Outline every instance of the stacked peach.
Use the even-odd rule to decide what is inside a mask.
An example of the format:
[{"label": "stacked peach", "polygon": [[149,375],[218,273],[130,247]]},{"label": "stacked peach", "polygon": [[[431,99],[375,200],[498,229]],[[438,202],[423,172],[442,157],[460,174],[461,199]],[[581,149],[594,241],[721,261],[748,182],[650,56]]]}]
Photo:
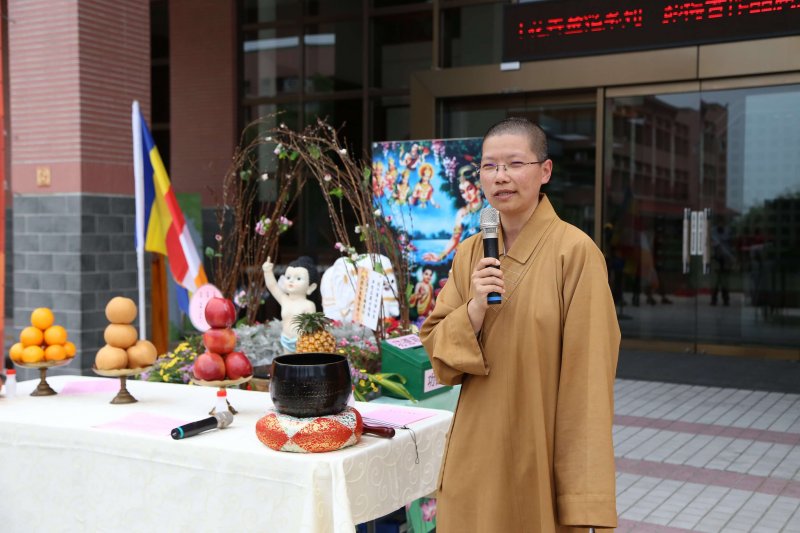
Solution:
[{"label": "stacked peach", "polygon": [[116,370],[141,368],[153,364],[157,356],[157,351],[154,345],[148,341],[138,339],[138,331],[131,325],[139,311],[132,299],[117,296],[111,299],[108,303],[105,310],[106,317],[110,323],[104,331],[104,339],[106,343],[97,353],[95,360],[95,365],[98,370]]},{"label": "stacked peach", "polygon": [[60,325],[54,325],[55,318],[51,309],[43,307],[34,310],[31,315],[31,326],[25,327],[20,334],[20,342],[13,345],[10,349],[9,355],[14,362],[27,364],[48,361],[58,361],[73,357],[77,354],[75,345],[67,340],[68,335],[66,329]]}]

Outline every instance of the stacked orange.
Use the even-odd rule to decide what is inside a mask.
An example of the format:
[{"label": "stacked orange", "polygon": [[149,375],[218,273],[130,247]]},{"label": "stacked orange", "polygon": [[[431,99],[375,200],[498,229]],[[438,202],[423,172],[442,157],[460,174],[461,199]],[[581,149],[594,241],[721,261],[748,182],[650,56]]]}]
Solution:
[{"label": "stacked orange", "polygon": [[68,336],[66,329],[60,325],[54,325],[55,318],[51,309],[44,307],[34,309],[31,315],[31,326],[25,327],[20,334],[20,341],[10,348],[9,354],[13,362],[29,364],[50,361],[58,361],[73,357],[77,354],[75,345],[67,340]]}]

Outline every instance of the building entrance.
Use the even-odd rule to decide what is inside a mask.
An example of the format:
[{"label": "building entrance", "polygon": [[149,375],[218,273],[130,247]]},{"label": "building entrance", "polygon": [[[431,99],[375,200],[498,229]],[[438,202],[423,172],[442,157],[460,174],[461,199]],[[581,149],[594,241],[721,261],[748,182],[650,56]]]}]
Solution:
[{"label": "building entrance", "polygon": [[797,358],[800,345],[800,150],[800,85],[614,97],[605,100],[605,132],[603,156],[603,245],[624,339],[653,343],[667,343],[689,352],[762,353],[766,350],[782,356]]}]

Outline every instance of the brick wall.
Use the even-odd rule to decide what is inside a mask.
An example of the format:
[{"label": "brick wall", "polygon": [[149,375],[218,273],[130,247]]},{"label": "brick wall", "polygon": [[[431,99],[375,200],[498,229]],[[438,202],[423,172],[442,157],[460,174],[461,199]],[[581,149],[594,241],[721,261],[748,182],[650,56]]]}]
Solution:
[{"label": "brick wall", "polygon": [[236,97],[235,3],[215,0],[171,0],[169,4],[170,37],[171,159],[171,178],[176,191],[202,193],[204,206],[214,205],[215,200],[208,187],[220,192],[223,178],[229,167],[238,139]]},{"label": "brick wall", "polygon": [[[91,192],[133,194],[131,151],[130,105],[133,99],[139,100],[147,117],[150,105],[149,3],[135,0],[106,1],[102,0],[9,0],[9,64],[9,88],[11,140],[11,186],[14,193],[35,193]],[[46,188],[37,187],[36,167],[49,166],[51,173],[51,185]]]}]

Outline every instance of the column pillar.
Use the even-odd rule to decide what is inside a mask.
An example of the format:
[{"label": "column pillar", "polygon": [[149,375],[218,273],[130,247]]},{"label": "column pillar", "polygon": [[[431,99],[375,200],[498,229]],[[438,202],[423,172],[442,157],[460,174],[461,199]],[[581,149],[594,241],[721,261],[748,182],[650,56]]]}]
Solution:
[{"label": "column pillar", "polygon": [[59,0],[8,0],[9,65],[11,209],[13,226],[11,249],[13,324],[8,316],[6,348],[28,323],[31,311],[38,306],[50,307],[79,350],[75,362],[58,370],[64,373],[90,373],[96,351],[104,344],[105,304],[112,296],[121,295],[137,299],[137,279],[134,243],[134,211],[131,124],[131,101],[138,98],[147,117],[150,109],[150,3],[139,0]]}]

